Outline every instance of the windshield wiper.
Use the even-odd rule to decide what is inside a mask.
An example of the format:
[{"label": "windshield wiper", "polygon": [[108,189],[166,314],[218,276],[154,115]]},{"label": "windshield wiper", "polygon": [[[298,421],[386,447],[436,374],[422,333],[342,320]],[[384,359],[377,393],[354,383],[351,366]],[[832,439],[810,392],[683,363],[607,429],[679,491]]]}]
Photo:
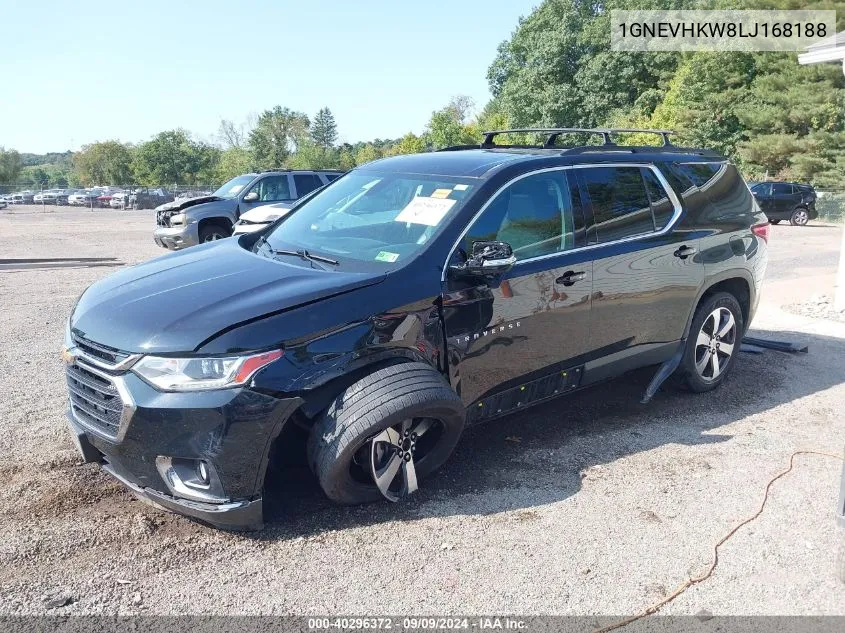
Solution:
[{"label": "windshield wiper", "polygon": [[324,262],[335,266],[340,265],[338,261],[327,257],[311,254],[306,249],[294,250],[286,250],[270,249],[274,255],[286,255],[297,256],[308,261],[315,262]]}]

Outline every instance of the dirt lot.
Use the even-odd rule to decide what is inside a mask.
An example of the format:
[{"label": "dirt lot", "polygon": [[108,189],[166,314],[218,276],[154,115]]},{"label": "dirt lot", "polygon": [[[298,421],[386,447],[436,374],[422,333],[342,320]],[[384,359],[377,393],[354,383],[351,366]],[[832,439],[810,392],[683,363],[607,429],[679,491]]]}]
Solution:
[{"label": "dirt lot", "polygon": [[[845,325],[784,312],[779,306],[831,291],[841,228],[773,226],[769,279],[753,333],[808,343],[809,355],[743,354],[729,382],[717,393],[697,396],[664,389],[649,406],[637,404],[650,375],[647,371],[467,432],[451,462],[407,504],[341,508],[326,502],[307,470],[292,467],[274,486],[270,527],[258,535],[235,535],[211,529],[143,505],[93,465],[81,466],[64,425],[65,391],[60,355],[63,325],[72,303],[87,285],[114,270],[114,264],[131,264],[163,253],[151,241],[151,212],[14,209],[0,213],[1,258],[115,257],[105,265],[0,271],[1,322],[4,342],[0,365],[0,544],[0,614],[259,613],[500,613],[621,614],[637,612],[707,566],[714,543],[739,520],[757,509],[766,483],[801,447],[841,453],[845,442]],[[679,614],[845,614],[845,588],[834,577],[834,551],[842,536],[833,519],[842,465],[831,458],[800,457],[797,470],[776,484],[764,514],[725,545],[714,577],[688,591],[663,611]]]}]

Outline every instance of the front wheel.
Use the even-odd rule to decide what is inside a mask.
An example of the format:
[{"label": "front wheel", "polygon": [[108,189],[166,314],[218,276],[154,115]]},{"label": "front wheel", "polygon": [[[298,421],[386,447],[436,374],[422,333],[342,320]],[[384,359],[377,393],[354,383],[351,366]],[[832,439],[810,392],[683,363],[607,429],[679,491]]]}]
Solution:
[{"label": "front wheel", "polygon": [[230,236],[231,232],[227,230],[224,226],[217,224],[205,224],[199,231],[199,239],[200,243],[205,243],[222,239]]},{"label": "front wheel", "polygon": [[459,397],[436,370],[423,363],[403,363],[374,372],[355,383],[338,396],[311,431],[308,442],[308,461],[326,495],[335,502],[346,504],[359,504],[386,498],[391,501],[403,499],[417,490],[419,480],[438,469],[452,453],[464,428],[465,410]]},{"label": "front wheel", "polygon": [[808,210],[802,207],[795,210],[792,214],[790,218],[790,223],[794,226],[804,226],[808,223],[809,219],[809,215]]},{"label": "front wheel", "polygon": [[724,381],[739,352],[744,326],[741,308],[733,295],[724,292],[720,292],[704,299],[697,309],[692,323],[681,365],[681,371],[690,390],[696,392],[705,392],[716,388]]}]

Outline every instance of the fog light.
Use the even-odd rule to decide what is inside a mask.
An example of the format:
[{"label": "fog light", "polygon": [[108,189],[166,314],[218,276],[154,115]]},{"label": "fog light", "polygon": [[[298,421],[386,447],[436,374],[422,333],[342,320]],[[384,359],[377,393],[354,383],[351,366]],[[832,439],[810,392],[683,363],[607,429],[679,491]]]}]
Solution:
[{"label": "fog light", "polygon": [[200,460],[198,463],[197,470],[198,477],[201,484],[206,485],[210,484],[210,479],[207,465],[205,461]]}]

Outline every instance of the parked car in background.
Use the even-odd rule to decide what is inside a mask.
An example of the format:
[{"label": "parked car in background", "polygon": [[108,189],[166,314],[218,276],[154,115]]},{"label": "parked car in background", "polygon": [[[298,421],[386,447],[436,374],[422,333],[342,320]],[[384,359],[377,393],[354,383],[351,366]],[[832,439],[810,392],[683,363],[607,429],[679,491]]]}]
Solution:
[{"label": "parked car in background", "polygon": [[294,203],[286,202],[259,206],[243,213],[235,224],[233,230],[233,235],[237,235],[259,231],[269,226],[271,223],[287,214],[291,209]]},{"label": "parked car in background", "polygon": [[153,189],[145,188],[140,188],[132,191],[130,195],[128,204],[134,209],[153,209],[163,204],[174,201],[174,195],[162,188]]},{"label": "parked car in background", "polygon": [[231,236],[239,218],[250,210],[268,203],[285,203],[290,204],[305,195],[325,185],[343,173],[330,170],[315,171],[303,170],[270,170],[259,174],[244,174],[229,181],[211,195],[186,199],[177,199],[156,209],[156,225],[154,240],[160,246],[174,250]]},{"label": "parked car in background", "polygon": [[0,209],[5,209],[8,207],[9,203],[7,200],[5,196],[1,197],[0,198]]},{"label": "parked car in background", "polygon": [[73,206],[92,206],[92,203],[96,203],[96,198],[100,195],[99,191],[82,190],[68,195],[68,203]]},{"label": "parked car in background", "polygon": [[109,207],[113,209],[123,209],[129,206],[128,202],[129,194],[123,191],[117,191],[112,194],[109,203]]},{"label": "parked car in background", "polygon": [[816,219],[818,215],[815,204],[817,195],[813,187],[807,184],[783,182],[763,182],[751,186],[751,190],[760,207],[772,224],[777,224],[783,220],[788,220],[793,226],[805,226],[809,220]]}]

